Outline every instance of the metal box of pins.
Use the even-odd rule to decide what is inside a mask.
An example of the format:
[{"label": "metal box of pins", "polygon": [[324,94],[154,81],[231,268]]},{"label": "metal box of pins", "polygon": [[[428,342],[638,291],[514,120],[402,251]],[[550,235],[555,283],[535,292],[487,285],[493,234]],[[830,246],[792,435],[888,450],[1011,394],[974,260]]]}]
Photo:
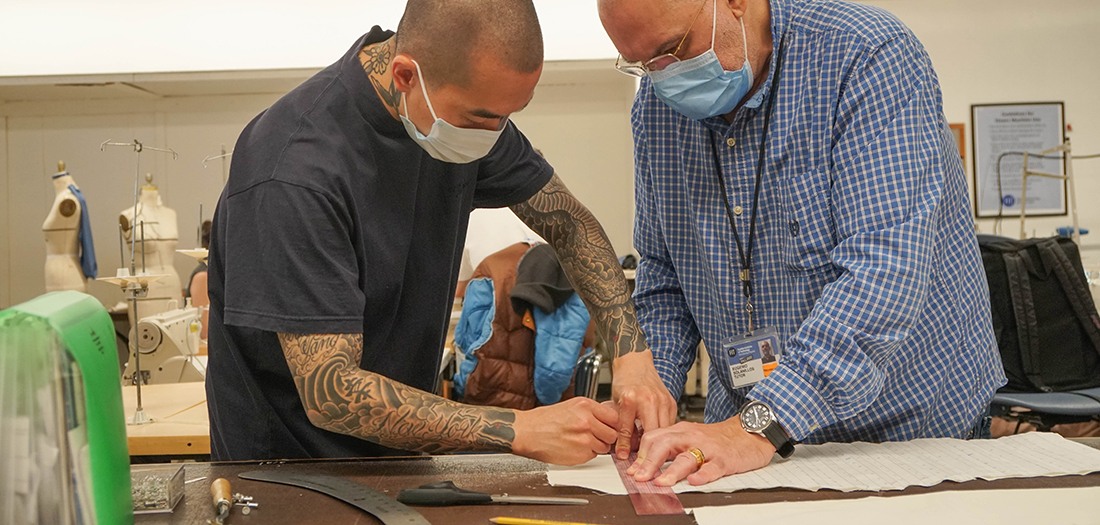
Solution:
[{"label": "metal box of pins", "polygon": [[184,476],[183,465],[166,466],[159,465],[155,466],[131,466],[131,486],[134,514],[165,513],[171,513],[184,494]]}]

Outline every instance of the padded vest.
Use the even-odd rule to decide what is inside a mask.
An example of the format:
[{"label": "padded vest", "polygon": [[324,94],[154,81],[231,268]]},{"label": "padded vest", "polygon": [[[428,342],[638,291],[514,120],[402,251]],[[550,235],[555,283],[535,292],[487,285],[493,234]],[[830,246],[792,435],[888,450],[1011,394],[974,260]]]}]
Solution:
[{"label": "padded vest", "polygon": [[[494,284],[495,317],[492,322],[492,334],[489,340],[476,351],[478,363],[467,379],[463,402],[477,405],[496,406],[524,410],[530,409],[539,405],[534,389],[534,370],[535,332],[524,324],[524,316],[514,311],[510,297],[516,281],[517,269],[520,259],[531,247],[524,243],[518,243],[488,256],[472,274],[472,279],[489,277]],[[591,322],[584,341],[585,348],[593,346],[593,330]],[[562,395],[562,400],[574,397],[574,380]]]}]

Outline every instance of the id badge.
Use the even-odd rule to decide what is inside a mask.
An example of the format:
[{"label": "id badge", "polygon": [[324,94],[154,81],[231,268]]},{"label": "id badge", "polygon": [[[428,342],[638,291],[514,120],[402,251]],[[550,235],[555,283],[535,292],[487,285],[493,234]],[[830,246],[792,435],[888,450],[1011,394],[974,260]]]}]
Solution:
[{"label": "id badge", "polygon": [[728,339],[723,346],[735,389],[753,385],[765,378],[777,367],[782,351],[777,333],[773,327],[766,327],[749,334]]}]

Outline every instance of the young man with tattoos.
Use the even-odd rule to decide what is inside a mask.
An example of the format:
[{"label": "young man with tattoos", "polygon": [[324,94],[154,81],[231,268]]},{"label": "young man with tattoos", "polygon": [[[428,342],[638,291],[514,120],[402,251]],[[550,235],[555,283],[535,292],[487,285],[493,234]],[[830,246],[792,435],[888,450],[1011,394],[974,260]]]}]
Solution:
[{"label": "young man with tattoos", "polygon": [[[581,463],[617,444],[626,448],[637,417],[647,429],[672,424],[676,405],[655,372],[610,243],[597,221],[570,193],[507,116],[529,103],[543,66],[541,33],[531,0],[410,0],[396,34],[376,28],[360,39],[344,57],[281,99],[247,126],[236,145],[230,178],[214,216],[209,275],[211,304],[210,357],[207,383],[213,460],[389,455],[402,452],[506,451],[554,463]],[[582,398],[525,411],[463,405],[429,394],[435,382],[469,214],[473,208],[506,206],[552,245],[604,337],[616,348],[614,395],[619,410]]]}]

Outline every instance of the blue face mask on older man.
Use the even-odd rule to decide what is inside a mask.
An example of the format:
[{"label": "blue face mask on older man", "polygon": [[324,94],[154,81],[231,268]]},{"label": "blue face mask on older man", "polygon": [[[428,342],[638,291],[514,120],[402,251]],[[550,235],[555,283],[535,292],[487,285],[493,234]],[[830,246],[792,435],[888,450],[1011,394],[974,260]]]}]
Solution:
[{"label": "blue face mask on older man", "polygon": [[731,112],[747,94],[753,83],[753,72],[747,56],[747,38],[745,34],[743,16],[741,22],[746,59],[742,68],[736,72],[724,70],[714,50],[717,4],[717,0],[714,4],[714,21],[712,25],[712,42],[709,51],[691,59],[673,63],[662,70],[649,73],[657,97],[674,110],[689,118],[699,120]]}]

